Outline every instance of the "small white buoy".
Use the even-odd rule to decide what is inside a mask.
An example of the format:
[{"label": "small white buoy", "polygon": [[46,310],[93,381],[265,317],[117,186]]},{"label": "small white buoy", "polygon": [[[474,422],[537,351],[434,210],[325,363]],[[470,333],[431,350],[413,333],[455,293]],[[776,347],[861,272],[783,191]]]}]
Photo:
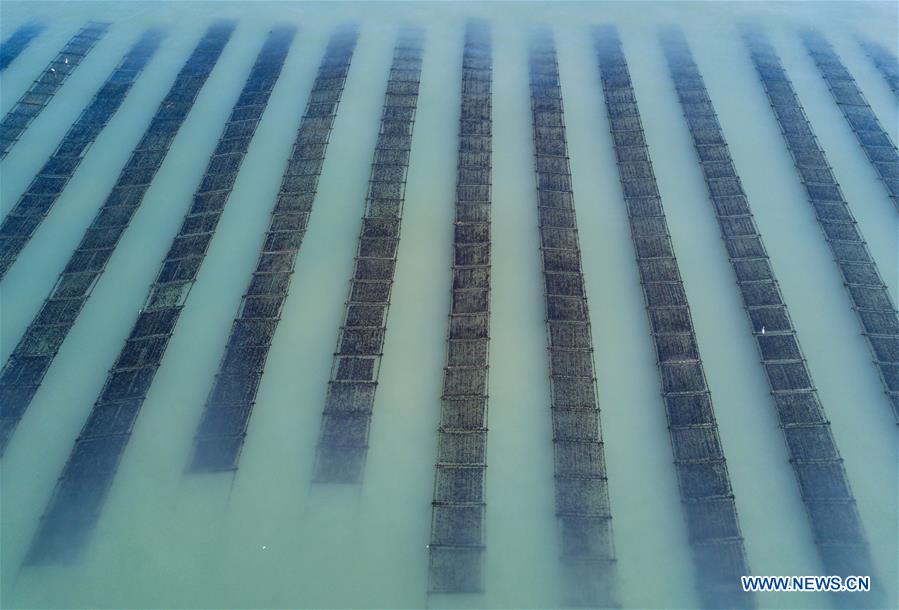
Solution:
[{"label": "small white buoy", "polygon": [[267,546],[266,545],[262,545],[262,550],[266,550],[267,548]]}]

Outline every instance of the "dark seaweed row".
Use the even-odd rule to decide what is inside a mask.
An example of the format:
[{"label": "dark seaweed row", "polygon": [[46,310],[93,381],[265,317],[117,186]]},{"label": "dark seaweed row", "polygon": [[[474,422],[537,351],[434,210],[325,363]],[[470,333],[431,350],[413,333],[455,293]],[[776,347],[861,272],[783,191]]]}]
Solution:
[{"label": "dark seaweed row", "polygon": [[[234,27],[233,23],[216,23],[209,28],[177,76],[173,85],[161,103],[147,130],[120,174],[114,187],[88,229],[41,308],[26,330],[0,374],[0,455],[4,451],[8,441],[35,394],[46,372],[88,298],[125,230],[139,207],[152,180],[167,154],[170,145],[230,37]],[[40,199],[26,200],[21,204],[27,208],[40,205]]]},{"label": "dark seaweed row", "polygon": [[[892,300],[846,201],[777,54],[761,31],[748,29],[743,30],[755,65],[798,172],[841,274],[873,354],[875,364],[892,405],[895,418],[899,423],[899,320]],[[871,140],[872,144],[887,146],[889,141]],[[794,382],[801,371],[790,375]]]},{"label": "dark seaweed row", "polygon": [[38,79],[35,80],[0,123],[0,160],[5,157],[33,120],[49,103],[60,87],[91,50],[99,39],[103,37],[111,24],[90,21],[71,38]]},{"label": "dark seaweed row", "polygon": [[454,232],[452,301],[447,340],[447,353],[443,387],[429,550],[429,591],[433,593],[479,592],[483,590],[484,521],[485,517],[484,485],[486,462],[491,230],[490,226],[492,125],[492,50],[490,28],[485,22],[473,20],[467,23],[462,65],[462,84]]},{"label": "dark seaweed row", "polygon": [[376,143],[361,229],[343,324],[340,330],[323,412],[314,475],[315,482],[356,483],[361,481],[367,449],[370,424],[383,345],[399,240],[406,181],[420,80],[424,33],[416,27],[405,27],[399,34],[390,71],[378,138]]},{"label": "dark seaweed row", "polygon": [[652,336],[655,345],[663,398],[679,487],[695,567],[696,585],[704,607],[753,607],[756,600],[740,588],[740,576],[749,572],[730,479],[688,302],[669,232],[664,210],[653,168],[628,67],[617,31],[612,25],[594,29],[594,43],[623,193]]},{"label": "dark seaweed row", "polygon": [[16,205],[4,219],[0,228],[0,280],[4,277],[40,224],[50,211],[78,167],[90,146],[120,107],[132,86],[156,51],[163,37],[163,31],[155,28],[146,31],[124,57],[76,120],[50,158],[39,171]]},{"label": "dark seaweed row", "polygon": [[64,547],[66,553],[78,552],[86,545],[90,528],[98,518],[141,409],[209,247],[243,161],[279,76],[296,31],[293,26],[277,26],[269,32],[221,135],[180,229],[164,259],[156,279],[128,337],[73,448],[41,525],[33,548],[41,559],[52,557]]},{"label": "dark seaweed row", "polygon": [[890,88],[897,97],[899,97],[899,61],[897,61],[897,57],[880,44],[873,41],[862,36],[858,36],[857,40],[865,52],[871,59],[875,66],[881,73]]},{"label": "dark seaweed row", "polygon": [[288,291],[297,255],[301,247],[311,213],[332,127],[336,116],[358,37],[356,26],[339,28],[331,37],[312,88],[283,177],[261,253],[232,327],[228,342],[195,437],[195,445],[189,466],[191,472],[236,470],[266,361]]},{"label": "dark seaweed row", "polygon": [[899,210],[899,153],[870,106],[854,79],[824,36],[818,30],[808,30],[803,32],[802,39],[809,53],[822,75],[833,97],[877,173],[883,182],[894,204]]},{"label": "dark seaweed row", "polygon": [[[837,447],[824,411],[812,383],[794,327],[781,293],[739,177],[703,80],[682,32],[671,28],[663,33],[662,41],[667,61],[709,192],[730,262],[733,268],[768,380],[791,462],[797,474],[816,543],[828,569],[835,565],[827,557],[837,553],[840,545],[865,546],[859,519],[851,494],[832,494],[833,485],[848,488]],[[785,378],[784,371],[789,367],[794,373]],[[802,380],[797,384],[784,383],[788,380]]]},{"label": "dark seaweed row", "polygon": [[46,27],[42,22],[35,20],[30,20],[15,30],[0,46],[0,71],[5,70],[13,60],[15,60],[37,35],[39,35]]},{"label": "dark seaweed row", "polygon": [[[872,574],[872,563],[861,521],[844,467],[824,411],[816,394],[794,330],[751,214],[746,196],[736,172],[702,79],[685,44],[671,44],[674,75],[688,120],[694,121],[694,138],[701,160],[716,161],[702,164],[726,242],[730,235],[742,235],[744,248],[729,251],[766,371],[790,458],[810,521],[815,542],[827,574]],[[825,175],[835,191],[834,204],[820,202],[810,182],[803,177],[829,242],[840,244],[829,237],[839,231],[842,237],[854,237],[860,252],[866,253],[828,166],[774,50],[761,32],[746,28],[744,36],[800,173],[810,168]],[[834,222],[821,211],[831,207],[840,211],[842,221]],[[839,249],[833,248],[840,266],[859,264],[841,258]],[[745,290],[745,286],[765,286],[764,290]],[[846,275],[850,291],[855,290]]]},{"label": "dark seaweed row", "polygon": [[591,328],[584,282],[572,190],[557,60],[552,32],[545,27],[532,32],[529,48],[529,73],[534,136],[536,180],[550,371],[554,458],[555,510],[559,521],[565,600],[566,605],[615,606],[615,558],[604,452],[599,419]]}]

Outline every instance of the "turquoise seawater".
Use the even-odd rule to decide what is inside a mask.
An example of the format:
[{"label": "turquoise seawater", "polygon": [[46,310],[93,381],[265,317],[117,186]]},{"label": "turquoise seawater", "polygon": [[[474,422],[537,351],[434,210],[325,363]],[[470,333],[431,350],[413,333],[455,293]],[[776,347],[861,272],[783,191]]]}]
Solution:
[{"label": "turquoise seawater", "polygon": [[[37,16],[48,26],[0,77],[0,111],[4,114],[86,19],[106,19],[114,24],[0,166],[0,212],[7,214],[78,114],[143,29],[162,24],[169,35],[0,287],[0,357],[6,361],[83,234],[193,46],[214,17],[234,17],[237,27],[138,211],[0,462],[0,606],[61,608],[238,607],[376,608],[552,608],[560,604],[559,549],[553,502],[552,437],[527,64],[528,27],[548,23],[556,35],[574,192],[592,325],[622,604],[628,608],[694,608],[697,598],[652,344],[590,36],[590,26],[614,22],[620,31],[692,313],[731,475],[749,562],[754,574],[819,574],[821,568],[758,355],[657,36],[659,25],[681,24],[709,89],[843,458],[875,561],[875,578],[894,606],[897,597],[897,434],[894,419],[854,312],[736,26],[742,19],[759,21],[771,36],[895,301],[899,286],[899,226],[895,209],[797,35],[798,26],[815,25],[829,38],[895,143],[899,119],[896,98],[853,36],[858,31],[897,52],[896,2],[519,3],[17,2],[0,1],[0,36]],[[485,592],[477,595],[427,596],[427,555],[450,286],[461,58],[465,18],[486,18],[494,39],[493,228]],[[190,297],[143,408],[103,512],[84,556],[73,564],[22,568],[21,564],[66,459],[146,296],[264,38],[278,22],[295,23],[299,29]],[[334,346],[343,314],[395,34],[404,22],[424,26],[426,43],[398,263],[363,485],[312,486],[312,469]],[[323,169],[315,207],[269,358],[237,474],[185,476],[193,435],[263,238],[288,155],[327,39],[337,24],[358,19],[360,35]],[[826,608],[836,602],[825,594],[759,594],[765,608]]]}]

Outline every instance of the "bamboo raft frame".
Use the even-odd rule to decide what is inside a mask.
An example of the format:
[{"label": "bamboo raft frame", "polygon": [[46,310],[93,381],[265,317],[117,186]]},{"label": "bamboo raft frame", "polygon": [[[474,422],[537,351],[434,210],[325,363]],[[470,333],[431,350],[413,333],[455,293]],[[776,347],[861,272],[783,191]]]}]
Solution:
[{"label": "bamboo raft frame", "polygon": [[[76,556],[86,547],[92,529],[98,519],[128,443],[134,426],[206,255],[246,154],[279,76],[296,32],[294,26],[276,26],[269,32],[222,133],[180,229],[164,259],[134,326],[117,358],[65,465],[28,555],[29,564]],[[214,210],[207,206],[212,196],[218,202]]]}]

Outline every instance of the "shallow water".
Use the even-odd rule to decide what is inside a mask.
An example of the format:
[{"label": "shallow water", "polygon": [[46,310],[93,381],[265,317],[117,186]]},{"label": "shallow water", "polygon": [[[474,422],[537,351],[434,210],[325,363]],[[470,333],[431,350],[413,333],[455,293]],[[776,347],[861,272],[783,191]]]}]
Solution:
[{"label": "shallow water", "polygon": [[[625,607],[694,607],[698,604],[650,336],[588,26],[613,21],[620,30],[698,337],[732,480],[750,567],[755,574],[818,574],[821,569],[749,327],[656,34],[660,23],[681,23],[715,105],[851,480],[886,600],[897,600],[897,440],[895,423],[858,323],[735,24],[746,17],[762,21],[773,40],[894,299],[899,283],[896,212],[795,32],[796,25],[817,24],[830,40],[896,142],[897,100],[852,35],[858,30],[896,52],[897,10],[895,3],[675,3],[628,5],[613,3],[26,3],[2,2],[1,38],[35,15],[49,26],[3,73],[0,112],[5,113],[70,36],[90,17],[115,23],[0,166],[0,209],[5,215],[135,37],[149,24],[166,25],[169,35],[0,287],[0,356],[5,361],[50,289],[191,49],[213,17],[235,17],[238,25],[137,213],[2,458],[0,607],[556,607],[561,598],[552,486],[552,452],[526,48],[528,26],[548,22],[556,34],[575,199],[592,324],[622,602]],[[449,296],[463,20],[472,14],[490,20],[494,41],[493,248],[485,592],[479,595],[427,596],[427,553]],[[145,404],[101,518],[83,558],[72,566],[20,567],[66,457],[144,300],[266,32],[280,20],[300,27],[203,266]],[[425,26],[427,39],[391,311],[363,486],[310,486],[314,451],[338,327],[341,322],[396,28],[405,20]],[[243,291],[257,258],[287,156],[326,42],[335,24],[359,18],[360,36],[320,180],[316,204],[266,369],[237,475],[184,475],[195,430]],[[818,608],[835,604],[824,594],[762,594],[759,606]]]}]

